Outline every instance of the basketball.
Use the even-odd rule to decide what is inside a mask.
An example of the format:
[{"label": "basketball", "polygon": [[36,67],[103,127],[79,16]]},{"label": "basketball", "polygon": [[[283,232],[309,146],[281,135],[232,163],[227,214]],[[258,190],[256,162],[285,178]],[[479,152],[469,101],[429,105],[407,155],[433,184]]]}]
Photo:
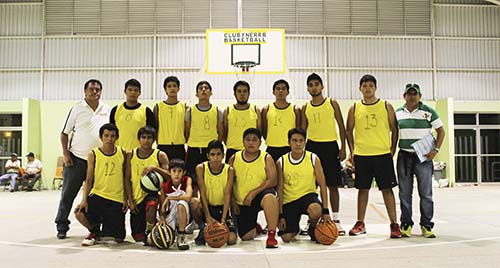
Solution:
[{"label": "basketball", "polygon": [[173,244],[175,240],[175,233],[172,227],[167,224],[156,224],[149,235],[148,239],[148,243],[149,241],[159,249],[166,249],[170,248]]},{"label": "basketball", "polygon": [[334,222],[319,222],[316,227],[314,231],[314,233],[316,240],[320,243],[324,245],[330,245],[334,243],[337,240],[338,236],[338,230]]},{"label": "basketball", "polygon": [[227,226],[218,222],[215,222],[211,224],[206,226],[204,232],[204,237],[206,242],[210,247],[215,248],[219,248],[223,246],[227,243],[229,236],[229,230]]},{"label": "basketball", "polygon": [[157,193],[160,189],[160,188],[164,181],[164,179],[161,174],[155,171],[153,171],[141,177],[140,182],[141,187],[145,192],[150,193]]}]

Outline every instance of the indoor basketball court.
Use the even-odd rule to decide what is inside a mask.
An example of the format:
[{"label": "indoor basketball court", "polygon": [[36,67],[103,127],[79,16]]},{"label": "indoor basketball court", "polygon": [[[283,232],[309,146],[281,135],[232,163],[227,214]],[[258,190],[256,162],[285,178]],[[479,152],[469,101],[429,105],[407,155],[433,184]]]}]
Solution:
[{"label": "indoor basketball court", "polygon": [[[168,267],[322,267],[498,267],[500,247],[500,112],[500,0],[111,0],[0,0],[0,177],[0,253],[2,267],[108,267],[114,265],[129,267],[163,266]],[[87,163],[70,150],[92,137],[92,133],[66,129],[70,112],[86,100],[86,82],[97,78],[102,90],[98,103],[127,108],[127,82],[133,79],[139,83],[137,100],[159,121],[159,104],[168,102],[167,76],[177,78],[175,100],[192,108],[200,104],[199,81],[210,87],[209,106],[214,108],[218,136],[220,123],[225,134],[217,137],[227,144],[229,110],[239,104],[235,82],[248,81],[248,99],[241,103],[260,111],[276,104],[275,82],[286,81],[286,102],[299,108],[316,107],[308,78],[313,72],[321,78],[321,96],[332,98],[332,110],[341,115],[347,134],[351,105],[364,100],[362,78],[368,74],[375,77],[376,96],[394,107],[394,122],[398,123],[397,113],[405,110],[409,102],[406,94],[410,92],[429,108],[422,118],[403,115],[403,119],[425,119],[427,126],[399,127],[399,140],[420,141],[424,132],[433,135],[429,153],[434,152],[429,179],[433,211],[431,231],[436,238],[424,238],[419,225],[421,206],[417,180],[413,180],[410,206],[400,200],[400,187],[393,185],[397,222],[403,229],[402,210],[410,210],[414,224],[409,237],[393,239],[385,200],[373,181],[364,219],[367,234],[349,235],[350,228],[358,222],[358,192],[355,175],[349,174],[338,188],[340,209],[337,214],[329,203],[328,215],[339,219],[347,234],[335,238],[336,231],[323,227],[325,245],[311,241],[309,235],[298,235],[288,244],[277,236],[278,248],[267,248],[267,234],[258,235],[253,241],[237,240],[235,245],[225,245],[214,232],[226,232],[224,225],[208,236],[214,247],[196,245],[194,240],[200,232],[197,228],[186,236],[189,249],[181,251],[173,241],[161,241],[150,247],[134,241],[127,211],[125,243],[117,243],[106,237],[91,246],[81,246],[89,232],[75,217],[73,211],[82,199],[84,186],[79,190],[71,208],[69,230],[58,238],[60,230],[54,223],[63,192],[65,161],[61,143],[65,134],[71,155]],[[170,140],[160,145],[180,146],[185,154],[191,146],[184,133],[187,120],[184,116],[175,132],[182,131],[181,145]],[[316,130],[340,134],[332,142],[343,139],[343,130],[336,123],[319,125]],[[280,117],[267,122],[260,149],[265,152],[270,125],[283,124]],[[407,149],[400,144],[393,156],[394,172],[400,180],[397,155]],[[233,125],[247,127],[255,122],[254,117],[241,117]],[[36,180],[26,164],[40,160]],[[147,188],[154,193],[159,191],[162,174]],[[109,112],[93,109],[93,116],[109,117]],[[265,228],[266,216],[260,211],[257,222]],[[308,227],[308,218],[302,214],[300,229]],[[175,228],[156,228],[155,232],[173,233]],[[366,130],[375,116],[366,114]],[[305,110],[300,119],[310,123]],[[349,141],[343,147],[350,158]],[[412,157],[419,153],[411,146]],[[382,113],[391,113],[387,105]]]}]

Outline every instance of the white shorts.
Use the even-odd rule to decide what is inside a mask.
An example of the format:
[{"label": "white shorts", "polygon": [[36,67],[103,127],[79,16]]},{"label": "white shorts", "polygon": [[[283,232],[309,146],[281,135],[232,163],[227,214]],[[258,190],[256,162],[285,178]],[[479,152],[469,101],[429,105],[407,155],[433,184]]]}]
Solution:
[{"label": "white shorts", "polygon": [[186,226],[190,221],[190,210],[189,205],[186,201],[182,200],[177,201],[175,200],[170,200],[169,202],[169,206],[168,213],[166,217],[166,220],[167,224],[175,230],[178,225],[178,205],[181,205],[185,207],[187,215],[187,219]]}]

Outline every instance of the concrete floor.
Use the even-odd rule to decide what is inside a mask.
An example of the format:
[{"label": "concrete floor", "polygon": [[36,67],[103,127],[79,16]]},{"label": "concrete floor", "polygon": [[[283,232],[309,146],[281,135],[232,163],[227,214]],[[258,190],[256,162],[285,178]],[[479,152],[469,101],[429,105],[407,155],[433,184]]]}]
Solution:
[{"label": "concrete floor", "polygon": [[[59,199],[60,191],[25,192],[0,192],[0,245],[1,267],[89,267],[96,268],[117,265],[121,267],[255,267],[371,267],[498,267],[500,259],[500,185],[484,185],[449,188],[435,188],[435,231],[438,237],[434,239],[426,239],[421,236],[417,225],[411,238],[397,239],[389,239],[389,227],[381,195],[377,190],[372,190],[366,221],[367,234],[359,237],[341,236],[331,247],[312,243],[305,237],[300,237],[298,241],[288,244],[280,243],[279,249],[264,249],[265,236],[259,237],[256,241],[246,242],[239,241],[237,245],[218,249],[196,246],[192,242],[190,251],[179,252],[176,248],[164,251],[145,247],[137,243],[129,242],[118,245],[111,242],[99,244],[91,247],[83,247],[79,244],[88,232],[71,216],[72,224],[66,240],[60,240],[55,237],[56,232],[53,221]],[[356,199],[357,191],[353,189],[341,189],[341,220],[345,229],[349,230],[356,221]],[[418,204],[414,199],[414,211],[418,211]],[[415,212],[414,221],[418,223],[419,215]],[[264,222],[262,214],[258,221]],[[132,241],[129,235],[126,240]],[[76,202],[81,201],[78,196]]]}]

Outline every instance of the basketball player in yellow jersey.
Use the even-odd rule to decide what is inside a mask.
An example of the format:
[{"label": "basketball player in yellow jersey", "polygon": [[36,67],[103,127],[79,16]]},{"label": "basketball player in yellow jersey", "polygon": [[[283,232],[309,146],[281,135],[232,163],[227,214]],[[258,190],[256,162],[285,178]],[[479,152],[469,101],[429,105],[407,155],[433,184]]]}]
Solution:
[{"label": "basketball player in yellow jersey", "polygon": [[245,81],[240,80],[236,82],[232,89],[237,102],[233,105],[226,108],[223,115],[223,122],[225,137],[224,141],[225,141],[227,149],[226,156],[226,164],[233,154],[243,149],[244,148],[243,143],[241,138],[245,130],[249,128],[254,128],[261,129],[261,125],[260,110],[255,105],[248,103],[250,92],[250,85]]},{"label": "basketball player in yellow jersey", "polygon": [[393,156],[395,152],[398,139],[398,132],[395,114],[393,106],[385,101],[378,98],[375,95],[377,88],[377,80],[371,75],[364,75],[360,80],[360,90],[363,96],[362,100],[356,102],[349,110],[347,121],[347,137],[356,175],[355,186],[358,190],[357,207],[357,221],[352,229],[350,230],[349,235],[354,236],[366,233],[364,220],[369,196],[369,192],[374,177],[380,190],[381,190],[390,221],[390,238],[401,238],[400,228],[397,222],[395,198],[392,188],[397,186],[397,182],[394,170]]},{"label": "basketball player in yellow jersey", "polygon": [[140,183],[141,177],[153,171],[156,171],[166,178],[168,177],[168,159],[167,154],[152,147],[156,139],[156,131],[152,126],[147,126],[139,129],[136,137],[140,144],[140,147],[135,148],[127,153],[125,163],[125,187],[130,213],[130,224],[133,238],[136,242],[140,241],[144,241],[156,222],[156,214],[158,203],[158,194],[149,194],[142,190]]},{"label": "basketball player in yellow jersey", "polygon": [[[314,235],[314,229],[321,216],[325,222],[331,221],[329,213],[327,198],[327,188],[321,163],[318,157],[313,153],[305,151],[306,133],[303,129],[297,128],[293,128],[288,131],[288,142],[291,148],[291,152],[280,157],[277,162],[278,182],[278,189],[280,213],[279,225],[280,235],[284,242],[289,242],[298,234],[301,215],[305,214],[308,215],[310,224],[307,232],[313,241],[317,241]],[[316,185],[320,186],[321,199],[326,201],[322,204],[318,199]]]},{"label": "basketball player in yellow jersey", "polygon": [[207,156],[208,160],[196,166],[196,172],[198,179],[198,184],[200,192],[201,202],[193,197],[192,201],[193,205],[192,209],[193,217],[198,223],[200,227],[200,232],[194,242],[198,245],[204,245],[205,241],[203,235],[205,224],[210,224],[216,221],[226,225],[230,232],[229,234],[228,245],[235,244],[237,239],[236,232],[236,228],[232,219],[229,214],[230,202],[231,201],[234,178],[234,169],[227,164],[223,164],[224,154],[224,150],[222,142],[218,140],[213,140],[209,142],[207,149]]},{"label": "basketball player in yellow jersey", "polygon": [[[329,198],[332,210],[332,218],[336,225],[339,231],[339,235],[345,235],[345,231],[340,224],[339,215],[340,199],[338,187],[342,186],[342,178],[340,162],[344,160],[346,156],[345,147],[346,134],[343,119],[339,105],[335,100],[322,96],[323,86],[323,81],[319,75],[313,73],[307,77],[307,90],[312,97],[311,101],[307,102],[302,109],[302,128],[307,131],[308,139],[305,150],[315,153],[321,161],[325,178],[329,191]],[[340,133],[337,133],[335,123],[337,124]],[[340,135],[340,150],[338,141]]]},{"label": "basketball player in yellow jersey", "polygon": [[193,192],[196,197],[197,194],[197,177],[195,171],[197,165],[207,160],[207,146],[210,141],[215,140],[223,140],[223,133],[222,112],[217,106],[210,103],[210,98],[212,94],[212,88],[209,82],[205,81],[200,81],[196,87],[196,95],[198,98],[198,104],[188,108],[186,115],[186,128],[185,133],[188,138],[187,142],[188,146],[186,164],[187,175],[191,177],[193,181]]},{"label": "basketball player in yellow jersey", "polygon": [[263,108],[261,114],[262,130],[264,138],[265,138],[267,147],[266,152],[270,154],[276,162],[281,155],[283,155],[291,151],[286,139],[286,133],[293,128],[300,127],[300,120],[301,118],[300,109],[286,100],[289,93],[289,85],[287,81],[283,80],[277,80],[273,85],[273,94],[276,98],[274,103],[268,105]]},{"label": "basketball player in yellow jersey", "polygon": [[139,143],[136,137],[138,129],[147,125],[154,127],[156,126],[154,115],[150,108],[147,107],[138,102],[138,99],[141,94],[141,85],[139,81],[135,79],[130,79],[125,84],[124,92],[126,96],[126,102],[123,103],[112,108],[110,115],[110,123],[116,125],[120,132],[120,137],[115,144],[128,151],[134,148],[139,147]]},{"label": "basketball player in yellow jersey", "polygon": [[[93,149],[88,156],[88,161],[87,174],[81,203],[75,209],[75,216],[80,223],[89,230],[89,234],[81,243],[82,246],[93,246],[100,237],[114,237],[116,242],[122,243],[126,235],[125,226],[125,219],[126,203],[124,187],[124,176],[123,169],[126,152],[121,148],[114,145],[119,136],[119,132],[115,125],[108,123],[102,126],[99,131],[99,135],[102,142],[101,146]],[[100,227],[102,223],[102,231]]]},{"label": "basketball player in yellow jersey", "polygon": [[157,148],[162,151],[165,152],[170,160],[176,158],[184,160],[186,155],[185,148],[186,139],[185,134],[185,115],[187,107],[186,104],[178,99],[178,93],[180,89],[180,82],[178,78],[174,76],[169,76],[164,80],[163,87],[167,95],[167,99],[156,104],[153,111],[155,118],[158,123],[158,129]]},{"label": "basketball player in yellow jersey", "polygon": [[264,210],[264,213],[268,228],[266,244],[266,248],[278,248],[278,242],[275,237],[279,213],[277,194],[273,188],[277,183],[275,163],[270,155],[261,151],[260,149],[262,134],[257,128],[249,128],[244,131],[243,135],[244,150],[235,153],[228,162],[235,169],[235,180],[233,190],[235,204],[233,204],[232,210],[236,216],[238,225],[238,234],[242,240],[253,240],[256,236],[257,218],[259,210]]}]

